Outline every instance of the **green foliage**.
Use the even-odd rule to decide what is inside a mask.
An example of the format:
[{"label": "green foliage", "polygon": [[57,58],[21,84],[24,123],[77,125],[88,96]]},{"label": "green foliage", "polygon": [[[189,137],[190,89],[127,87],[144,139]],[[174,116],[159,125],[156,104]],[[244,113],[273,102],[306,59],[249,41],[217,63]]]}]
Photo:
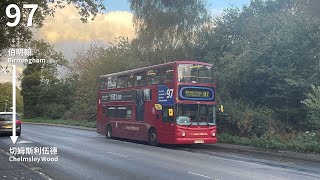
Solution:
[{"label": "green foliage", "polygon": [[308,107],[308,114],[310,118],[308,125],[309,127],[315,129],[320,128],[320,86],[315,87],[317,86],[312,85],[312,93],[307,94],[307,99],[302,102]]},{"label": "green foliage", "polygon": [[27,118],[41,117],[45,117],[54,119],[58,119],[63,117],[66,110],[70,109],[72,103],[71,98],[73,93],[71,89],[65,80],[54,79],[49,81],[48,83],[41,82],[40,84],[36,84],[32,83],[32,75],[25,75],[23,79],[23,83],[22,88],[23,86],[24,104],[24,116]]},{"label": "green foliage", "polygon": [[255,147],[271,149],[280,150],[287,150],[299,152],[305,152],[320,153],[320,140],[317,136],[320,132],[314,132],[312,133],[306,132],[304,133],[299,133],[289,140],[273,136],[263,136],[259,138],[248,138],[240,137],[232,135],[226,133],[218,134],[218,136],[219,142],[223,143],[227,143],[245,145],[255,146]]},{"label": "green foliage", "polygon": [[[8,83],[0,83],[0,111],[11,111],[10,109],[12,106],[12,83],[6,82]],[[18,88],[16,88],[16,109],[18,113],[24,112],[23,111],[23,99],[20,93],[22,91]]]},{"label": "green foliage", "polygon": [[197,0],[178,0],[174,1],[160,0],[143,1],[137,0],[130,0],[131,4],[131,9],[133,10],[136,29],[139,35],[142,36],[150,35],[156,42],[157,38],[160,41],[165,35],[170,36],[173,38],[178,38],[189,35],[192,35],[194,30],[207,20],[208,16],[205,2]]},{"label": "green foliage", "polygon": [[[304,133],[299,133],[297,137],[290,142],[289,141],[288,145],[291,150],[305,152],[320,152],[320,145],[319,132],[310,132],[308,131]],[[319,134],[318,135],[318,136],[315,135]]]},{"label": "green foliage", "polygon": [[260,106],[267,107],[275,112],[275,118],[295,128],[300,128],[306,118],[307,112],[301,101],[305,99],[305,94],[309,89],[309,84],[319,84],[320,76],[320,55],[319,57],[320,48],[319,19],[312,17],[307,10],[310,6],[311,1],[289,0],[282,1],[278,0],[274,1],[270,0],[265,1],[253,0],[250,5],[246,6],[241,10],[232,8],[225,11],[222,17],[215,20],[216,28],[212,29],[212,33],[203,34],[202,41],[209,40],[205,48],[207,51],[204,59],[216,65],[216,70],[218,77],[218,87],[221,93],[221,99],[236,99],[240,98],[254,106]]},{"label": "green foliage", "polygon": [[74,126],[78,126],[92,128],[96,128],[96,123],[95,121],[79,120],[74,120],[66,119],[68,120],[62,119],[57,119],[39,118],[33,118],[31,119],[23,119],[23,122],[43,123],[56,124],[67,125]]},{"label": "green foliage", "polygon": [[98,87],[99,79],[101,75],[113,73],[130,69],[143,66],[144,61],[138,61],[137,57],[139,56],[137,52],[134,48],[129,42],[127,38],[119,38],[116,42],[117,45],[107,47],[97,44],[92,46],[86,51],[78,52],[71,66],[70,82],[75,88],[74,94],[72,99],[73,103],[72,107],[70,111],[66,112],[66,118],[79,119],[90,119],[94,120],[96,116],[96,96]]},{"label": "green foliage", "polygon": [[57,118],[61,118],[64,110],[71,106],[71,100],[69,99],[71,95],[71,87],[66,81],[57,78],[58,73],[57,70],[58,66],[66,65],[66,61],[60,52],[58,53],[54,51],[52,46],[42,41],[31,41],[34,46],[34,57],[41,57],[46,59],[47,63],[30,64],[24,69],[21,81],[22,92],[21,93],[24,98],[24,115],[26,118],[41,117]]},{"label": "green foliage", "polygon": [[269,134],[274,132],[274,125],[272,115],[273,117],[273,111],[267,108],[249,106],[247,102],[239,101],[225,101],[224,106],[225,112],[219,116],[218,121],[218,125],[222,132],[226,132],[235,135],[250,137],[260,137],[264,135]]},{"label": "green foliage", "polygon": [[158,64],[178,59],[192,59],[193,54],[192,52],[193,46],[196,46],[196,40],[199,33],[204,26],[209,22],[209,18],[205,1],[197,0],[177,0],[173,1],[163,0],[152,0],[146,1],[134,0],[130,0],[132,10],[134,14],[134,24],[138,37],[133,41],[133,45],[138,47],[138,49],[141,53],[142,58],[148,65]]},{"label": "green foliage", "polygon": [[43,106],[38,106],[37,109],[41,111],[40,112],[39,116],[41,117],[45,117],[54,119],[58,119],[63,117],[66,106],[62,104],[52,103],[46,103],[44,107],[43,105],[45,104],[39,104]]}]

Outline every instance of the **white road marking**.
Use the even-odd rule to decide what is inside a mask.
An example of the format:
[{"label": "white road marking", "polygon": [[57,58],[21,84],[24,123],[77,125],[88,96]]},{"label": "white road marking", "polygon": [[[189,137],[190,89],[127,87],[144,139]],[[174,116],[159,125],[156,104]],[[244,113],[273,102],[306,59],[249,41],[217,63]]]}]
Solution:
[{"label": "white road marking", "polygon": [[17,142],[17,144],[29,144],[34,142],[31,141],[26,141],[22,140],[22,141]]},{"label": "white road marking", "polygon": [[128,158],[129,156],[124,155],[116,153],[110,152],[106,152],[110,154],[119,156]]},{"label": "white road marking", "polygon": [[190,172],[190,171],[186,173],[191,174],[203,177],[209,179],[217,179],[209,176],[208,176],[196,173],[192,172]]}]

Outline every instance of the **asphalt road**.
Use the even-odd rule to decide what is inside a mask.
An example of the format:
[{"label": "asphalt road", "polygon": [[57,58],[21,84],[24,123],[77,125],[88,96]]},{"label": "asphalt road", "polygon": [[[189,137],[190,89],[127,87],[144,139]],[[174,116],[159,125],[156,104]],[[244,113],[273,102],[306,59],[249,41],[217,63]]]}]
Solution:
[{"label": "asphalt road", "polygon": [[[57,147],[58,151],[56,156],[58,161],[50,162],[23,162],[24,165],[40,173],[47,179],[73,179],[77,180],[86,179],[91,179],[95,180],[104,179],[117,179],[121,180],[128,179],[132,180],[137,179],[141,180],[146,179],[163,179],[167,180],[172,179],[179,180],[198,179],[234,179],[238,180],[245,179],[320,179],[320,163],[308,162],[276,158],[252,154],[230,152],[226,152],[220,149],[214,147],[210,148],[206,146],[171,146],[153,147],[140,142],[136,142],[121,140],[109,140],[93,131],[51,126],[24,124],[21,137],[19,137],[17,144],[13,146],[9,136],[0,136],[0,148],[9,153],[9,147]],[[26,155],[23,157],[32,157]]]}]

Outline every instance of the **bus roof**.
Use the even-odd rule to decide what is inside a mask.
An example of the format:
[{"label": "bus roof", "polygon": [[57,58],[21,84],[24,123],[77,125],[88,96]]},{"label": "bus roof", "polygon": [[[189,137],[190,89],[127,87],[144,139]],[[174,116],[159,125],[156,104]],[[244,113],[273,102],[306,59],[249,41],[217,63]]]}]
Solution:
[{"label": "bus roof", "polygon": [[209,66],[213,66],[212,64],[203,62],[195,61],[190,61],[185,60],[181,61],[175,61],[161,64],[149,66],[135,69],[113,73],[105,75],[101,75],[100,78],[103,78],[113,76],[119,76],[127,74],[133,73],[150,69],[163,67],[175,64],[199,64]]}]

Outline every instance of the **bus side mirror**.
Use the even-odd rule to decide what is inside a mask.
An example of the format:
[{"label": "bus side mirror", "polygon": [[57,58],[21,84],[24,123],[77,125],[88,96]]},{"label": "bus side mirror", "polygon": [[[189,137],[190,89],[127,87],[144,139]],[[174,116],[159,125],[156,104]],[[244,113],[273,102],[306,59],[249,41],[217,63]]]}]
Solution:
[{"label": "bus side mirror", "polygon": [[168,115],[169,117],[173,117],[173,109],[171,108],[169,109],[168,110]]}]

